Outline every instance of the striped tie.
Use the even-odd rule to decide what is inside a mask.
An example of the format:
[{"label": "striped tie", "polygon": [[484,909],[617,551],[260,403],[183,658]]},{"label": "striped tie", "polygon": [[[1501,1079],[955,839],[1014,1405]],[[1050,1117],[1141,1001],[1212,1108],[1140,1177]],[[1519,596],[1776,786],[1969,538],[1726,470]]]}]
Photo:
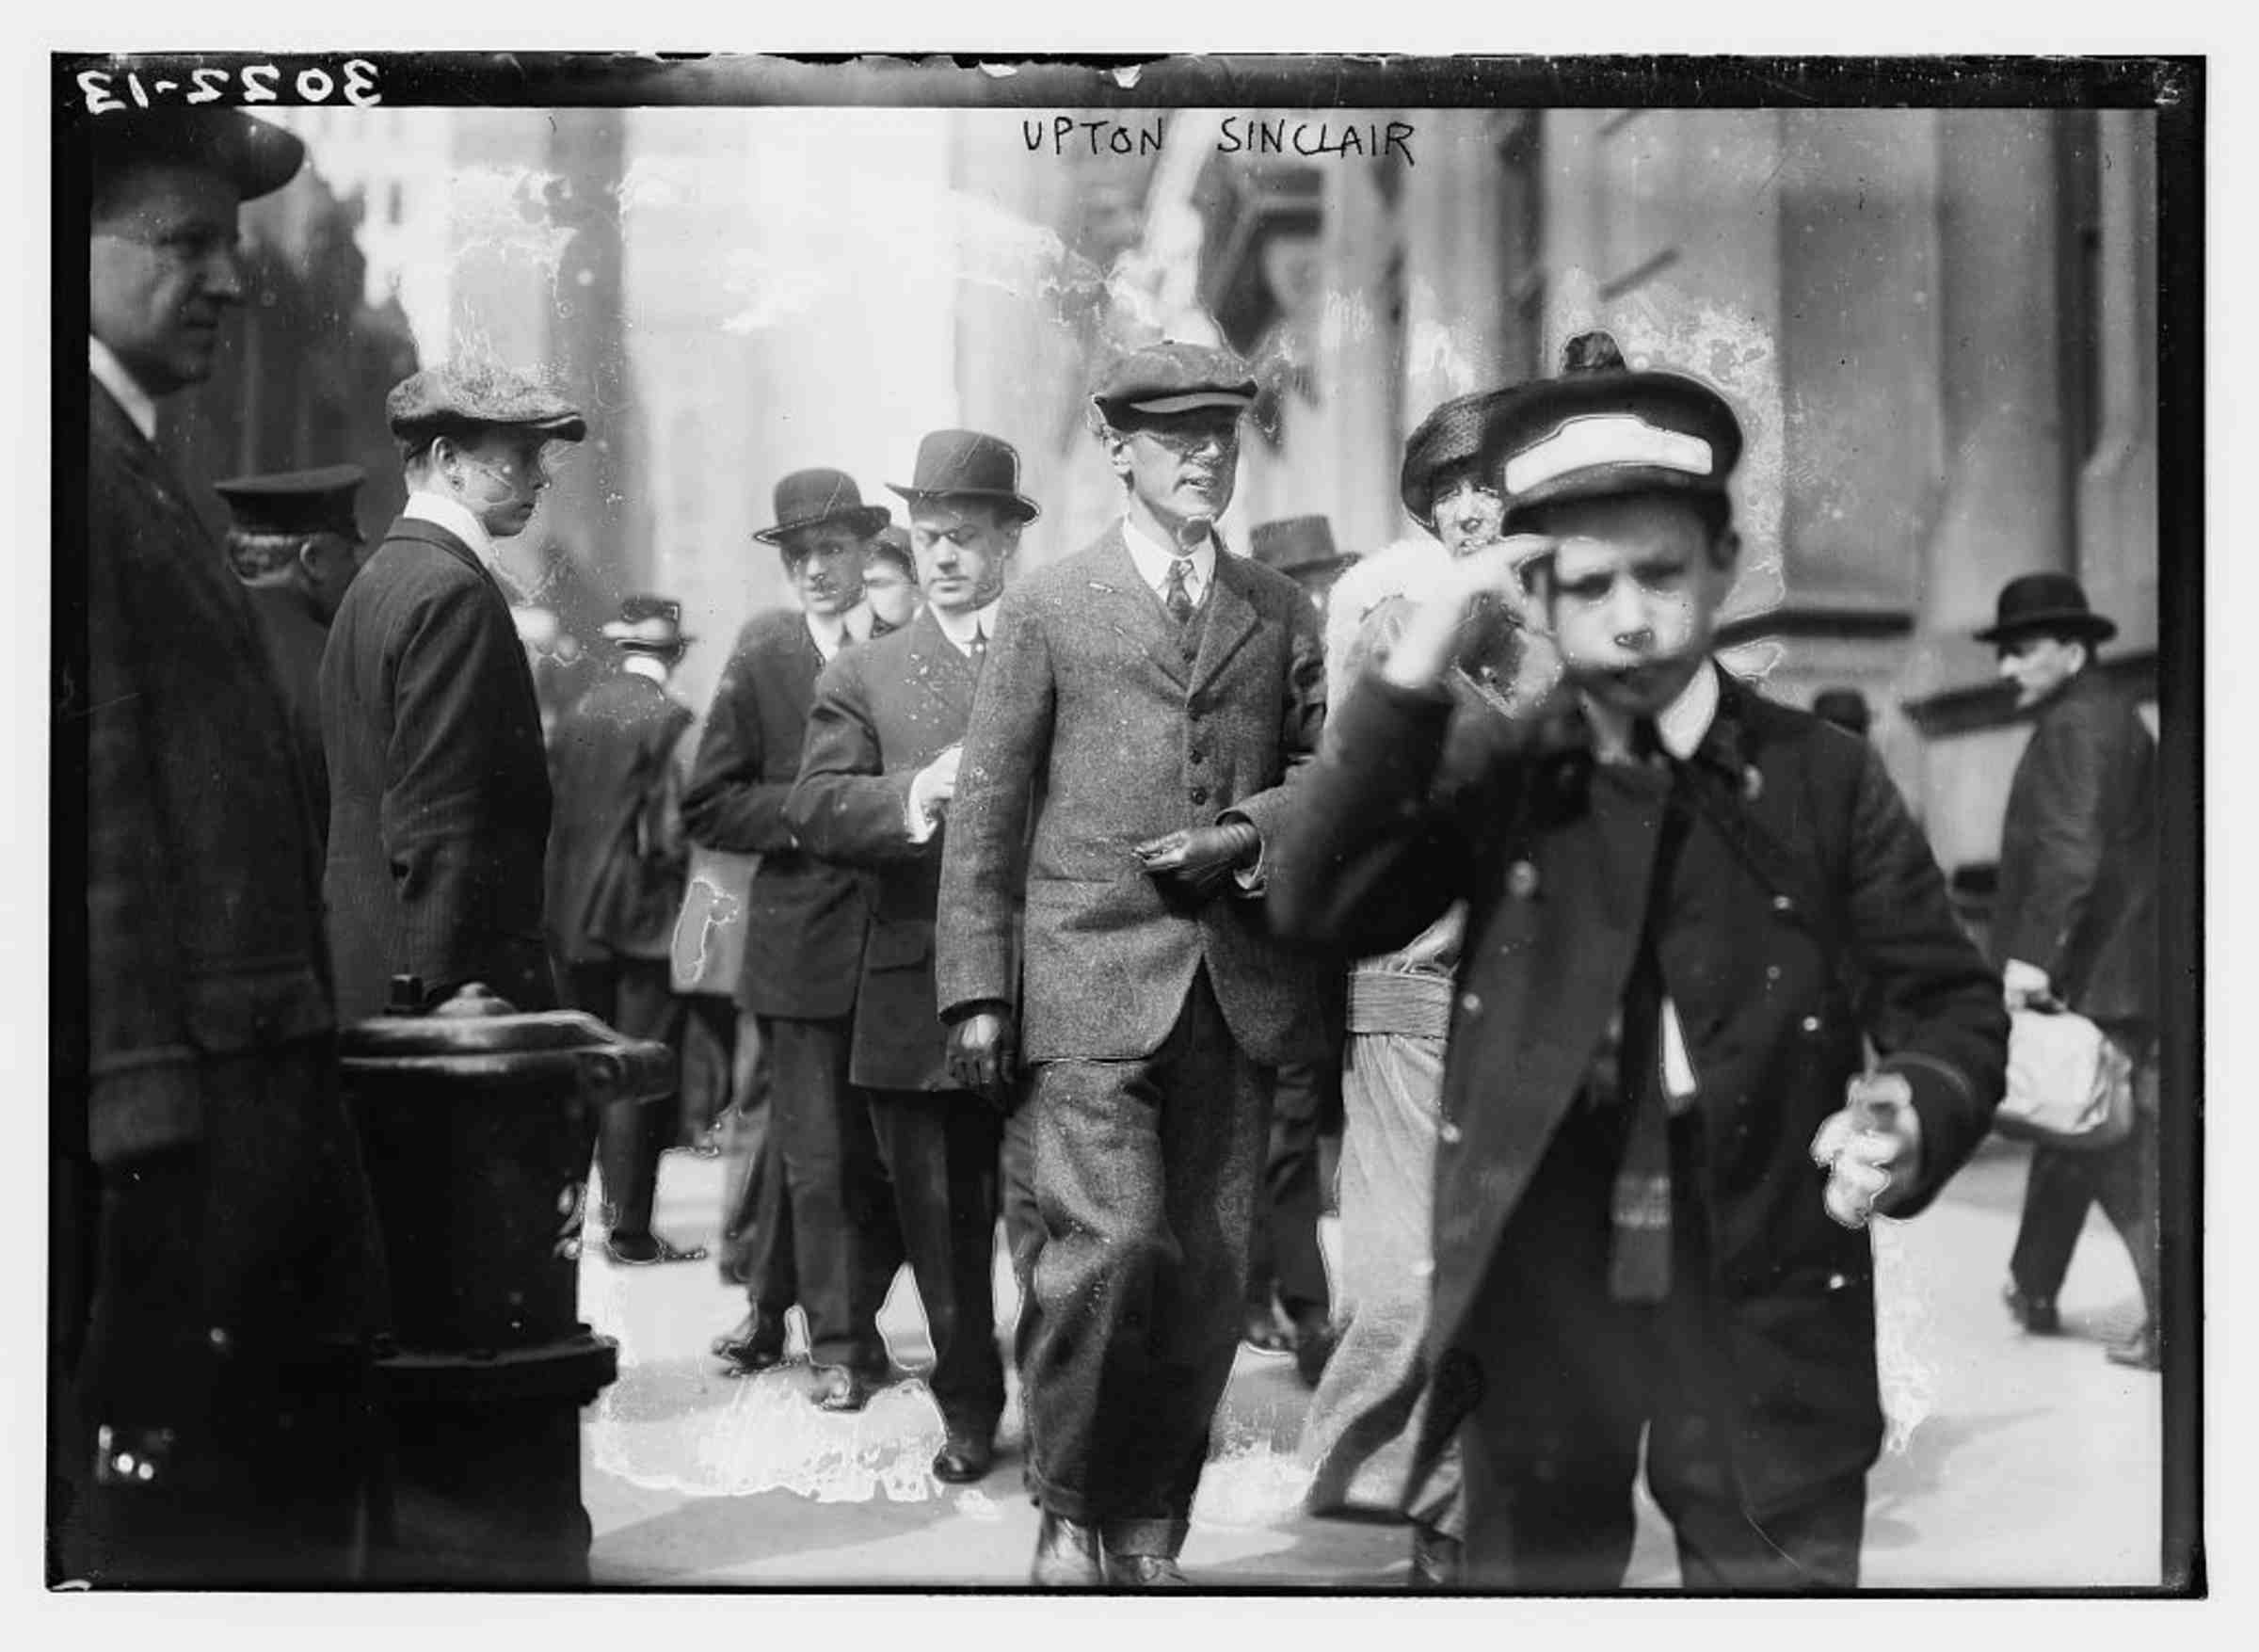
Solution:
[{"label": "striped tie", "polygon": [[1190,622],[1194,606],[1187,583],[1192,565],[1191,557],[1178,557],[1172,561],[1163,600],[1173,619],[1180,626]]}]

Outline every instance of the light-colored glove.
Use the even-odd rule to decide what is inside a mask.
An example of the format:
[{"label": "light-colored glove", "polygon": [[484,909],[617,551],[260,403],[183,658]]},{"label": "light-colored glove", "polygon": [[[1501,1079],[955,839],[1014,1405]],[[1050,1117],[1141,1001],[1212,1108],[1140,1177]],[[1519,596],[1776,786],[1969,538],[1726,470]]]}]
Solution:
[{"label": "light-colored glove", "polygon": [[2005,1004],[2011,1011],[2037,1005],[2053,1000],[2050,980],[2045,971],[2020,960],[2011,959],[2005,964],[2002,973]]},{"label": "light-colored glove", "polygon": [[953,745],[914,777],[907,801],[912,841],[922,842],[931,837],[937,824],[953,796],[962,753],[962,745]]},{"label": "light-colored glove", "polygon": [[1855,1076],[1847,1086],[1847,1108],[1829,1116],[1816,1135],[1810,1149],[1815,1163],[1831,1173],[1823,1195],[1829,1217],[1847,1228],[1863,1228],[1874,1214],[1885,1215],[1911,1192],[1918,1175],[1920,1160],[1920,1120],[1912,1103],[1912,1086],[1902,1075],[1888,1072]]}]

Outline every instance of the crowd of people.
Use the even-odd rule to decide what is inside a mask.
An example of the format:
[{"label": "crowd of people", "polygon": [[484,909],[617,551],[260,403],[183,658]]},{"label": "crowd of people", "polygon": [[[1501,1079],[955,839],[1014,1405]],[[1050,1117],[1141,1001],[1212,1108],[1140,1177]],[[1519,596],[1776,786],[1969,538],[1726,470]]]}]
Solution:
[{"label": "crowd of people", "polygon": [[[1222,538],[1256,378],[1228,349],[1166,341],[1124,354],[1092,386],[1093,455],[1121,484],[1121,518],[1088,547],[1027,567],[1021,540],[1041,512],[1003,436],[932,431],[890,509],[836,468],[784,475],[766,528],[793,599],[744,623],[700,727],[667,684],[690,640],[670,597],[631,594],[602,636],[616,667],[546,724],[495,548],[534,519],[554,446],[587,437],[587,416],[531,377],[495,366],[428,366],[388,398],[409,503],[374,551],[354,529],[350,469],[236,480],[225,558],[152,443],[157,401],[200,382],[240,278],[234,209],[296,172],[298,141],[248,117],[122,120],[92,141],[86,676],[63,706],[88,754],[88,1025],[61,1030],[56,1466],[69,1575],[183,1581],[351,1578],[365,1454],[349,1446],[358,1371],[387,1312],[383,1257],[335,1067],[338,1026],[481,984],[520,1008],[585,1007],[629,1035],[680,1044],[694,1016],[729,1038],[734,1016],[680,989],[686,913],[707,945],[697,855],[745,858],[732,992],[759,1073],[734,1099],[764,1113],[716,1244],[746,1311],[712,1347],[732,1374],[782,1364],[796,1307],[824,1409],[854,1412],[896,1376],[876,1315],[905,1262],[930,1330],[943,1483],[986,1479],[1016,1369],[1040,1587],[1171,1587],[1223,1391],[1242,1342],[1291,1356],[1314,1392],[1304,1442],[1313,1511],[1406,1522],[1416,1587],[1560,1591],[1622,1582],[1640,1462],[1695,1589],[1855,1587],[1869,1470],[1881,1448],[1869,1218],[1918,1213],[1985,1138],[2005,1083],[2010,1009],[2061,1002],[2100,1021],[2140,1074],[2141,1123],[2119,1149],[2036,1155],[2008,1306],[2042,1335],[2088,1202],[2099,1198],[2135,1252],[2150,1318],[2125,1360],[2156,1366],[2155,828],[2147,730],[2091,667],[2110,627],[2061,574],[2011,583],[1987,633],[2039,727],[2015,780],[1989,961],[1958,920],[1930,846],[1866,739],[1726,672],[1712,652],[1740,553],[1730,492],[1743,437],[1732,406],[1696,377],[1626,365],[1605,333],[1576,338],[1559,374],[1453,399],[1428,415],[1402,454],[1401,500],[1419,537],[1348,557],[1320,518],[1262,524],[1242,554]],[[607,1256],[626,1267],[703,1259],[650,1221],[661,1154],[713,1120],[627,1105],[594,1131]],[[1338,1131],[1338,1276],[1320,1253],[1321,1136]],[[1000,1222],[1021,1305],[1004,1347],[989,1274]]]}]

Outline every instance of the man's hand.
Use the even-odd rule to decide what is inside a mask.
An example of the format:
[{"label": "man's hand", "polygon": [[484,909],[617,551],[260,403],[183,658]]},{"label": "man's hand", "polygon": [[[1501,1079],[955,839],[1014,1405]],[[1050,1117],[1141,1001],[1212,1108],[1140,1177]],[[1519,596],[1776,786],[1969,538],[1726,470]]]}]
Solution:
[{"label": "man's hand", "polygon": [[2006,1007],[2011,1011],[2027,1008],[2042,1007],[2054,1002],[2049,976],[2043,970],[2023,961],[2011,959],[2003,967],[2003,995]]},{"label": "man's hand", "polygon": [[977,1093],[1002,1111],[1009,1112],[1017,1075],[1016,1030],[1010,1013],[1001,1008],[974,1011],[951,1025],[948,1034],[946,1065],[951,1083],[957,1088]]},{"label": "man's hand", "polygon": [[1555,548],[1556,541],[1540,536],[1514,535],[1458,556],[1427,597],[1416,605],[1381,669],[1386,680],[1407,688],[1431,688],[1440,682],[1470,640],[1466,634],[1470,614],[1485,603],[1496,603],[1517,625],[1531,622],[1529,593],[1523,579],[1525,564]]},{"label": "man's hand", "polygon": [[962,744],[952,746],[920,772],[913,780],[910,794],[912,807],[925,819],[930,820],[939,815],[953,797],[962,754]]},{"label": "man's hand", "polygon": [[1864,1227],[1872,1214],[1885,1214],[1907,1196],[1918,1176],[1920,1158],[1920,1123],[1908,1081],[1900,1074],[1880,1073],[1853,1077],[1847,1089],[1847,1107],[1826,1119],[1810,1147],[1815,1163],[1831,1172],[1823,1197],[1830,1217],[1848,1228]]},{"label": "man's hand", "polygon": [[1136,845],[1133,850],[1147,874],[1165,884],[1171,884],[1199,895],[1209,894],[1237,869],[1254,862],[1259,855],[1262,840],[1257,828],[1246,821],[1229,821],[1213,826],[1178,830]]}]

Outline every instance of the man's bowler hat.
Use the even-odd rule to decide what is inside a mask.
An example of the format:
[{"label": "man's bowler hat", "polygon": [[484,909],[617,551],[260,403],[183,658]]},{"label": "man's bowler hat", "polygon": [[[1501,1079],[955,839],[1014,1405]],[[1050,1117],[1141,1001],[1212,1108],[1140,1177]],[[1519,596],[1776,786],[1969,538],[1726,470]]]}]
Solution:
[{"label": "man's bowler hat", "polygon": [[527,376],[498,364],[441,364],[418,371],[393,388],[385,400],[388,424],[395,436],[406,442],[491,427],[522,428],[561,441],[577,442],[585,438],[588,425],[580,410]]},{"label": "man's bowler hat", "polygon": [[1328,518],[1319,514],[1270,521],[1254,526],[1249,537],[1250,553],[1257,562],[1297,579],[1316,578],[1344,569],[1358,559],[1338,552]]},{"label": "man's bowler hat", "polygon": [[754,538],[777,544],[789,534],[836,521],[846,523],[857,537],[871,537],[891,521],[890,512],[886,506],[863,505],[857,482],[843,472],[828,468],[810,468],[789,473],[776,484],[773,493],[776,524],[755,532]]},{"label": "man's bowler hat", "polygon": [[123,111],[90,118],[79,139],[96,182],[146,165],[191,167],[217,173],[232,184],[244,201],[279,190],[298,173],[307,152],[302,139],[279,126],[234,110],[151,109]]},{"label": "man's bowler hat", "polygon": [[672,653],[696,639],[681,633],[680,601],[649,594],[634,594],[622,599],[619,619],[604,624],[601,634],[625,651],[649,653]]},{"label": "man's bowler hat", "polygon": [[234,528],[248,534],[277,537],[331,534],[358,540],[360,530],[355,513],[355,497],[366,475],[360,466],[346,464],[309,470],[246,475],[212,484],[229,508]]},{"label": "man's bowler hat", "polygon": [[1092,400],[1108,424],[1119,429],[1125,421],[1166,417],[1210,409],[1246,409],[1257,400],[1258,383],[1248,364],[1230,349],[1174,341],[1145,346],[1113,362],[1099,377],[1092,392]]},{"label": "man's bowler hat", "polygon": [[1995,623],[1976,634],[1979,642],[1997,644],[2035,633],[2059,634],[2091,643],[2104,642],[2118,634],[2116,623],[2091,611],[2079,580],[2060,572],[2037,572],[2011,579],[1997,595]]},{"label": "man's bowler hat", "polygon": [[948,429],[928,433],[921,441],[910,484],[888,484],[889,489],[909,502],[942,496],[965,496],[992,500],[1020,521],[1033,521],[1039,514],[1039,507],[1020,491],[1019,457],[1015,447],[999,438],[972,430]]}]

